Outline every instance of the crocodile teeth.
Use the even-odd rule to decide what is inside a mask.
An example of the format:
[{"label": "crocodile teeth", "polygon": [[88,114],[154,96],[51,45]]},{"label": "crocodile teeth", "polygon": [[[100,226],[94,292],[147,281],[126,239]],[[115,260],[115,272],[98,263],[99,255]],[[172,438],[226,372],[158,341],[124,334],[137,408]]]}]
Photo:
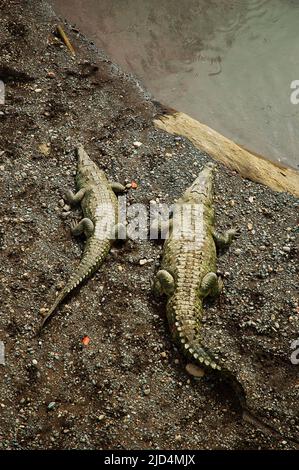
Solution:
[{"label": "crocodile teeth", "polygon": [[190,347],[190,346],[187,342],[185,345],[185,349],[187,349],[187,351]]},{"label": "crocodile teeth", "polygon": [[183,344],[186,342],[184,338],[182,338],[181,341],[182,345]]},{"label": "crocodile teeth", "polygon": [[210,364],[213,369],[216,369],[217,367],[216,363],[213,362]]},{"label": "crocodile teeth", "polygon": [[209,364],[211,363],[207,360],[204,360],[204,364],[207,366],[211,365]]},{"label": "crocodile teeth", "polygon": [[191,355],[192,353],[193,355],[194,351],[191,347],[189,351]]},{"label": "crocodile teeth", "polygon": [[178,327],[179,327],[179,322],[175,322],[175,326]]},{"label": "crocodile teeth", "polygon": [[196,353],[194,353],[193,357],[196,359],[198,359],[198,354]]}]

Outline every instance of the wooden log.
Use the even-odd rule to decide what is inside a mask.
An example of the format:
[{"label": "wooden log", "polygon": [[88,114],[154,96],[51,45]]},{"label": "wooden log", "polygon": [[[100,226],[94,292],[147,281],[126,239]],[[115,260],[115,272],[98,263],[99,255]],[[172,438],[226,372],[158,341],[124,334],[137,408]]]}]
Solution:
[{"label": "wooden log", "polygon": [[299,171],[268,160],[243,148],[214,130],[185,114],[178,112],[173,113],[159,116],[154,122],[156,127],[172,134],[180,135],[189,139],[195,146],[226,166],[236,171],[242,176],[249,179],[266,185],[274,190],[288,192],[299,198]]}]

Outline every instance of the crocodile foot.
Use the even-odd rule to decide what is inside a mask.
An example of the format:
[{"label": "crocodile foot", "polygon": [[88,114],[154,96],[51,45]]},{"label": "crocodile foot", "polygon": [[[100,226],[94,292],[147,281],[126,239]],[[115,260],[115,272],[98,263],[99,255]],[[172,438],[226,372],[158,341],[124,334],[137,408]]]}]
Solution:
[{"label": "crocodile foot", "polygon": [[127,188],[123,185],[120,183],[116,182],[112,182],[111,181],[110,186],[112,190],[116,195],[121,194],[125,194],[123,193],[127,192]]},{"label": "crocodile foot", "polygon": [[64,194],[64,198],[66,202],[73,206],[80,203],[82,200],[85,194],[86,190],[86,188],[83,188],[78,191],[78,192],[74,194],[71,190],[67,190]]},{"label": "crocodile foot", "polygon": [[154,283],[154,292],[157,294],[161,294],[159,295],[165,294],[168,296],[172,295],[174,291],[174,279],[172,275],[166,270],[159,270],[156,275],[156,277]]},{"label": "crocodile foot", "polygon": [[239,237],[240,235],[240,230],[239,228],[233,229],[233,228],[224,232],[224,234],[221,234],[215,230],[213,232],[213,237],[217,248],[221,250],[228,248],[234,239]]},{"label": "crocodile foot", "polygon": [[75,220],[71,221],[71,231],[74,236],[78,236],[84,233],[87,238],[91,236],[93,234],[94,230],[94,224],[91,219],[87,218],[83,218],[78,224]]},{"label": "crocodile foot", "polygon": [[212,296],[210,297],[215,297],[219,295],[223,287],[223,282],[220,277],[219,279],[217,276],[214,272],[210,272],[205,275],[202,281],[200,292],[201,296],[203,297]]}]

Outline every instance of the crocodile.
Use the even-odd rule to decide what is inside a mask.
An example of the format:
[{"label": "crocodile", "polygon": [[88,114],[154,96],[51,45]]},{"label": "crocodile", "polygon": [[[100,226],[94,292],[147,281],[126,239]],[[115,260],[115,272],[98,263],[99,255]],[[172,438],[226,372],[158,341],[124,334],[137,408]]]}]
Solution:
[{"label": "crocodile", "polygon": [[105,173],[92,161],[81,145],[76,148],[78,163],[78,167],[76,177],[78,191],[75,195],[70,189],[65,194],[64,198],[71,206],[81,203],[84,218],[78,223],[72,220],[71,227],[71,231],[73,235],[77,236],[84,233],[87,239],[82,258],[77,269],[72,275],[57,297],[55,301],[44,317],[39,331],[43,328],[54,314],[61,303],[70,293],[97,270],[107,255],[115,239],[125,239],[125,226],[118,222],[118,203],[117,194],[127,191],[125,187],[119,183],[110,183],[106,177]]},{"label": "crocodile", "polygon": [[[239,229],[229,229],[222,235],[214,229],[213,188],[213,173],[215,168],[215,164],[209,163],[203,169],[193,183],[177,201],[173,209],[173,217],[167,222],[167,226],[160,223],[159,230],[167,235],[164,245],[161,266],[155,277],[153,285],[154,293],[161,295],[166,294],[167,299],[166,310],[167,317],[172,337],[187,358],[204,369],[211,373],[220,375],[234,391],[242,411],[242,419],[260,429],[263,433],[281,438],[283,434],[272,425],[264,422],[251,411],[247,403],[246,393],[243,386],[233,372],[222,363],[203,345],[201,334],[203,310],[203,300],[208,296],[214,297],[220,294],[223,285],[222,280],[216,276],[216,266],[217,252],[226,249],[240,233]],[[289,439],[295,445],[298,449],[298,440]]]},{"label": "crocodile", "polygon": [[167,298],[166,313],[172,337],[186,356],[190,358],[204,368],[215,371],[223,368],[212,354],[203,346],[201,336],[201,321],[203,313],[203,299],[208,296],[216,296],[220,293],[222,286],[222,280],[216,276],[216,267],[217,249],[223,249],[229,246],[234,238],[238,235],[238,230],[230,229],[222,235],[217,232],[214,227],[213,188],[213,174],[215,166],[211,163],[205,166],[193,183],[177,201],[174,206],[173,217],[169,224],[169,234],[164,243],[161,267],[157,273],[154,282],[154,291],[159,294],[166,294]]}]

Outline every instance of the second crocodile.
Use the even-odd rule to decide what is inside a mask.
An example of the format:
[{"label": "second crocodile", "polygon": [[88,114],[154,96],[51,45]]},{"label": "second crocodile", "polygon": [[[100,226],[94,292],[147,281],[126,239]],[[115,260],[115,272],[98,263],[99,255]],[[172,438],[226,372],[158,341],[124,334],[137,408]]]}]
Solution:
[{"label": "second crocodile", "polygon": [[118,183],[109,183],[105,175],[89,157],[82,146],[77,147],[78,165],[78,170],[76,176],[78,191],[75,195],[70,191],[66,191],[65,198],[69,204],[74,205],[80,203],[83,211],[84,217],[78,224],[74,222],[72,225],[72,233],[75,235],[85,234],[87,238],[82,258],[80,264],[58,296],[44,318],[40,329],[40,331],[53,315],[60,304],[72,291],[95,272],[101,264],[107,255],[113,242],[118,238],[125,238],[124,230],[124,226],[118,223],[118,202],[116,194],[125,191],[125,187]]},{"label": "second crocodile", "polygon": [[174,207],[173,219],[171,220],[170,233],[164,244],[163,255],[161,267],[156,276],[154,286],[156,292],[167,295],[167,316],[172,336],[184,353],[202,366],[211,370],[221,370],[221,366],[211,353],[204,348],[201,337],[201,321],[203,313],[202,303],[206,296],[215,296],[221,291],[222,281],[216,276],[216,247],[223,248],[229,245],[238,232],[232,228],[223,235],[218,234],[214,228],[213,191],[213,175],[214,165],[208,164],[201,172],[191,186],[176,203]]}]

